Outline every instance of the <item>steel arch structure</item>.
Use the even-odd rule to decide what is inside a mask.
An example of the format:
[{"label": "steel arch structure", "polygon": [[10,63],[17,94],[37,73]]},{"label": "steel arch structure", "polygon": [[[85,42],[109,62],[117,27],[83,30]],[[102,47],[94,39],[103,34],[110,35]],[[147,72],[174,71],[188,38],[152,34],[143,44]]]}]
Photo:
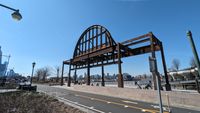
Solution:
[{"label": "steel arch structure", "polygon": [[[109,31],[104,27],[100,25],[93,25],[86,29],[79,38],[74,50],[73,56],[74,57],[69,60],[64,60],[62,66],[61,85],[63,85],[63,77],[64,65],[69,65],[68,86],[70,86],[71,82],[71,70],[75,70],[75,76],[76,74],[76,70],[78,69],[82,69],[87,68],[87,85],[90,85],[90,68],[101,66],[102,68],[102,86],[104,86],[104,67],[105,65],[118,64],[118,87],[124,87],[121,63],[122,63],[121,58],[133,56],[147,53],[151,53],[151,57],[155,59],[156,59],[155,51],[160,51],[162,59],[163,67],[165,75],[166,87],[167,90],[171,90],[171,88],[168,80],[167,69],[165,61],[164,53],[163,49],[162,42],[155,37],[152,32],[143,35],[120,43],[116,43],[114,39],[112,37]],[[156,83],[155,75],[153,72],[153,78],[154,84],[157,84]],[[157,89],[155,85],[154,85],[154,89]],[[75,77],[75,84],[76,82],[76,75]]]},{"label": "steel arch structure", "polygon": [[76,58],[83,55],[84,54],[88,54],[90,52],[94,52],[99,50],[100,49],[116,45],[116,43],[113,39],[110,33],[105,27],[98,25],[94,25],[90,27],[83,32],[78,41],[75,48],[73,58]]}]

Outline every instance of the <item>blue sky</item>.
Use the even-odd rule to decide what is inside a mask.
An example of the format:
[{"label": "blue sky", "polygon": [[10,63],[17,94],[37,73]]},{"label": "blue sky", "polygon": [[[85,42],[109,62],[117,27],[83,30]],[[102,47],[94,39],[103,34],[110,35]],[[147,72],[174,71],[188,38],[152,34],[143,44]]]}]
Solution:
[{"label": "blue sky", "polygon": [[[15,71],[19,73],[27,74],[31,73],[32,62],[36,61],[36,68],[47,66],[52,66],[61,65],[63,60],[72,58],[75,45],[79,37],[86,28],[94,24],[99,24],[105,26],[111,33],[116,42],[121,42],[128,39],[133,38],[151,31],[163,42],[165,51],[167,66],[171,68],[171,63],[174,58],[179,59],[181,64],[181,68],[185,68],[189,66],[190,59],[193,55],[187,38],[186,37],[186,31],[191,30],[194,38],[198,53],[200,53],[200,31],[199,33],[200,25],[200,6],[199,8],[200,1],[196,0],[138,0],[61,0],[14,0],[10,1],[6,0],[2,0],[1,4],[7,5],[14,8],[19,9],[24,19],[18,22],[13,20],[10,15],[13,12],[0,7],[0,44],[2,47],[3,54],[11,54],[9,68],[14,68]],[[123,59],[123,71],[133,75],[149,73],[148,54]],[[107,73],[117,73],[117,65],[110,66],[106,66],[105,71]],[[159,52],[157,55],[159,68],[160,72],[163,73]],[[100,68],[92,68],[92,74],[100,73]],[[87,70],[83,70],[78,73],[83,74]]]}]

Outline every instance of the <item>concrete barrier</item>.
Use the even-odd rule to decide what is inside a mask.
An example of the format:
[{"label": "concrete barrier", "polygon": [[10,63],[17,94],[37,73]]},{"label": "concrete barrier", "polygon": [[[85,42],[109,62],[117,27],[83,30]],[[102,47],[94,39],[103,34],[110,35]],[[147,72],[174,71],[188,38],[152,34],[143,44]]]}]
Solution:
[{"label": "concrete barrier", "polygon": [[[147,102],[154,103],[158,103],[158,100],[157,91],[153,90],[144,90],[132,88],[126,88],[108,87],[102,87],[92,86],[76,85],[69,89],[73,90],[78,91],[91,93],[103,95],[123,98],[130,99]],[[167,105],[167,94],[169,97],[169,101],[171,106],[182,107],[193,108],[197,110],[200,110],[200,103],[199,105],[200,99],[200,94],[199,94],[195,92],[189,92],[171,91],[162,91],[162,96],[163,104],[166,105]]]}]

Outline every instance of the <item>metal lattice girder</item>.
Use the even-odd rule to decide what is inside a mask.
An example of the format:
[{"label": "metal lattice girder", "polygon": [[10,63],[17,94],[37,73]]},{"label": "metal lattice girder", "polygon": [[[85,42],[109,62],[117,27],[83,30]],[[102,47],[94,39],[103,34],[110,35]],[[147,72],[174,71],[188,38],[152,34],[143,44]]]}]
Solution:
[{"label": "metal lattice girder", "polygon": [[[95,63],[97,64],[92,66],[100,66],[100,64],[99,64],[102,60],[108,62],[111,64],[115,64],[116,60],[118,59],[117,56],[117,45],[107,29],[99,25],[93,25],[84,31],[83,33],[80,37],[77,43],[74,51],[74,55],[72,61],[72,65],[77,66],[82,68],[85,67],[86,69],[88,60],[93,64]],[[121,47],[121,51],[122,57],[127,57],[137,55],[151,52],[150,45],[140,47],[136,48],[131,48],[130,46],[136,45],[142,43],[150,41],[150,39],[152,36],[155,44],[156,51],[160,50],[159,43],[160,41],[151,33],[149,33],[126,41],[120,43]],[[67,63],[66,61],[66,64],[69,64],[69,62]],[[111,61],[113,61],[114,62],[109,62]]]},{"label": "metal lattice girder", "polygon": [[81,36],[80,37],[76,45],[74,52],[73,58],[75,59],[77,57],[82,55],[91,53],[96,51],[99,50],[116,45],[116,43],[111,36],[108,30],[102,26],[98,25],[94,25],[85,30]]},{"label": "metal lattice girder", "polygon": [[[67,64],[71,66],[69,71],[76,69],[82,69],[87,68],[88,70],[88,74],[89,74],[90,68],[101,66],[114,64],[118,64],[119,68],[119,73],[121,74],[121,62],[122,64],[121,58],[133,56],[148,53],[153,53],[156,51],[161,51],[161,53],[163,64],[165,76],[167,76],[167,69],[165,61],[163,48],[162,46],[162,42],[155,37],[152,32],[145,34],[135,38],[133,38],[117,44],[112,37],[110,33],[105,27],[98,25],[93,25],[85,30],[80,37],[75,47],[74,51],[73,58],[69,60],[63,61],[63,64]],[[119,87],[123,87],[123,80],[118,80],[118,85]],[[166,78],[166,84],[170,85],[169,84],[168,77],[164,77]],[[119,79],[123,79],[123,78],[122,74]],[[90,83],[89,78],[87,84],[89,84]]]}]

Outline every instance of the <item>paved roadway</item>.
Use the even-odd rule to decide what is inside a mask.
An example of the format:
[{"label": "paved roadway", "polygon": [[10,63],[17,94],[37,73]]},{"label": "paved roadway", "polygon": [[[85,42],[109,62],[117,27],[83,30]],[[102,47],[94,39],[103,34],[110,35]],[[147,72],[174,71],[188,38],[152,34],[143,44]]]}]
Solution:
[{"label": "paved roadway", "polygon": [[[112,97],[99,95],[81,92],[68,90],[68,89],[53,87],[48,86],[44,85],[37,85],[38,87],[38,91],[41,91],[46,93],[50,95],[57,96],[57,97],[71,101],[80,105],[83,105],[93,109],[96,110],[97,113],[141,113],[145,112],[150,113],[159,113],[159,109],[158,105],[149,103],[142,102],[138,101]],[[200,111],[188,110],[189,109],[177,108],[173,107],[171,111],[173,112],[171,113],[200,113]],[[164,109],[166,109],[164,113],[168,113],[167,111],[167,107],[165,106],[164,105]]]}]

